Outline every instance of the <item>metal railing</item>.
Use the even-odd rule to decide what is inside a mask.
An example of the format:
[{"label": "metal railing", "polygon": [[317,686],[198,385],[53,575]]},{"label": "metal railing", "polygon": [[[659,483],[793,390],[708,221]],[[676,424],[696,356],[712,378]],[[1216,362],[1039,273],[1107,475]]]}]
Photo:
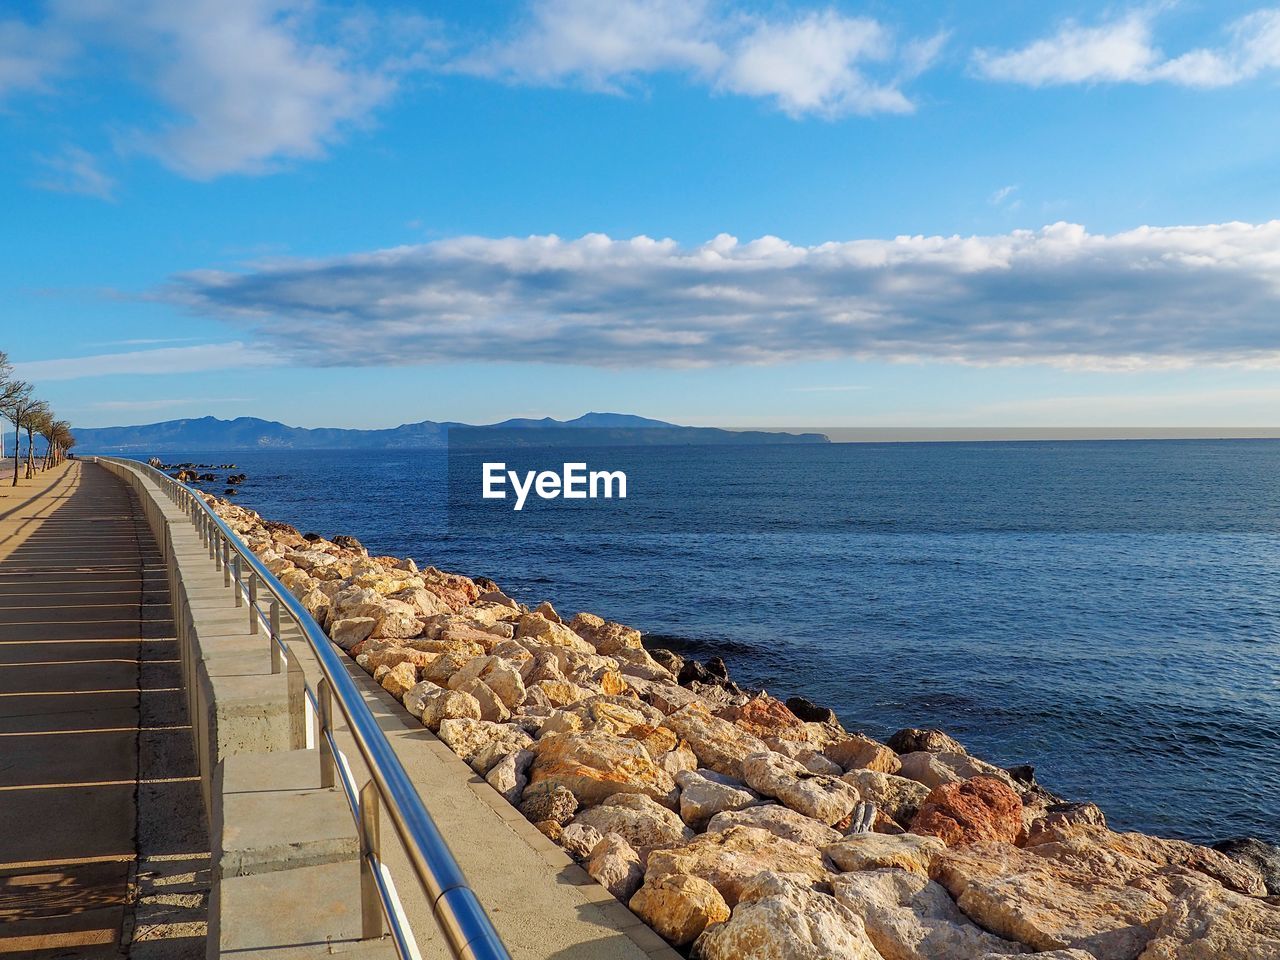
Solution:
[{"label": "metal railing", "polygon": [[[282,610],[296,625],[323,674],[314,691],[305,685],[307,745],[316,744],[323,788],[341,786],[355,822],[359,841],[363,938],[380,938],[388,928],[401,960],[420,960],[420,954],[390,872],[381,855],[380,819],[384,807],[453,956],[462,960],[511,960],[504,945],[457,863],[404,768],[346,668],[345,660],[312,616],[193,489],[146,463],[117,457],[94,457],[150,478],[189,517],[228,589],[233,587],[235,607],[247,607],[248,629],[253,635],[266,628],[273,674],[283,672],[293,656],[280,631]],[[370,775],[359,788],[350,764],[335,738],[333,724],[335,703]]]}]

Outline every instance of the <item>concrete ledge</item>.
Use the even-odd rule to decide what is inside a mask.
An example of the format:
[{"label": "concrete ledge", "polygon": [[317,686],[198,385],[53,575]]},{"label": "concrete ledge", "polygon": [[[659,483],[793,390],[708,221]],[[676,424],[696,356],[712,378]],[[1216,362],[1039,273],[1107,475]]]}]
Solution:
[{"label": "concrete ledge", "polygon": [[396,956],[391,940],[361,941],[359,865],[353,861],[224,879],[215,886],[211,905],[207,957],[211,960],[221,957],[243,960],[260,957],[291,960],[336,955],[383,958]]},{"label": "concrete ledge", "polygon": [[317,751],[291,751],[274,753],[232,755],[221,762],[215,775],[212,847],[215,880],[358,859],[359,851],[353,818],[343,794],[336,788],[320,789]]}]

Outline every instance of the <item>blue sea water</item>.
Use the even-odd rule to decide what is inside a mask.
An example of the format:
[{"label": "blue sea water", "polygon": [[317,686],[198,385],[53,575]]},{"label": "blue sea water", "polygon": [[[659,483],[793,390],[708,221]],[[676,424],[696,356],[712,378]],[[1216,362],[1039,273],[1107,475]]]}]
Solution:
[{"label": "blue sea water", "polygon": [[728,447],[610,448],[556,453],[628,473],[628,501],[538,502],[520,514],[460,489],[450,492],[442,452],[207,451],[176,459],[237,463],[249,475],[238,502],[309,532],[355,534],[373,553],[414,556],[420,563],[492,578],[523,602],[552,601],[565,615],[583,609],[635,625],[657,642],[699,658],[722,654],[738,682],[782,696],[800,694],[836,709],[846,726],[881,738],[904,726],[939,726],[994,763],[1034,763],[1040,782],[1064,796],[1100,803],[1112,825],[1205,842],[1244,834],[1280,841],[1280,441],[1212,441],[866,444]]}]

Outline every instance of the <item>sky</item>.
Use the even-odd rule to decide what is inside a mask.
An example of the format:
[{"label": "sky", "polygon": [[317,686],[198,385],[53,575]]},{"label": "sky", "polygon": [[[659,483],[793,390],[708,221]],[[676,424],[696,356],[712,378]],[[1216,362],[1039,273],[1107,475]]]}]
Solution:
[{"label": "sky", "polygon": [[1280,7],[1238,2],[1064,3],[722,3],[705,0],[343,3],[320,0],[19,0],[0,9],[0,347],[64,418],[86,428],[199,416],[257,416],[302,426],[380,427],[426,419],[476,422],[608,410],[707,425],[851,427],[1051,426],[1277,427],[1280,414]]}]

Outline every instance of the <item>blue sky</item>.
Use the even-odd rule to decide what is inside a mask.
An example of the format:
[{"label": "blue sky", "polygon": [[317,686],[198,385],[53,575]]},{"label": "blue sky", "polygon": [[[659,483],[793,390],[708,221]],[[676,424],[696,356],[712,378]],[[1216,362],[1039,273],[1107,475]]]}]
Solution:
[{"label": "blue sky", "polygon": [[584,2],[353,4],[277,0],[56,0],[10,4],[0,16],[0,345],[64,416],[85,427],[203,415],[256,415],[306,426],[382,426],[428,418],[476,421],[614,409],[696,424],[839,426],[1276,426],[1280,407],[1280,100],[1280,8],[1233,2],[1102,4]]}]

